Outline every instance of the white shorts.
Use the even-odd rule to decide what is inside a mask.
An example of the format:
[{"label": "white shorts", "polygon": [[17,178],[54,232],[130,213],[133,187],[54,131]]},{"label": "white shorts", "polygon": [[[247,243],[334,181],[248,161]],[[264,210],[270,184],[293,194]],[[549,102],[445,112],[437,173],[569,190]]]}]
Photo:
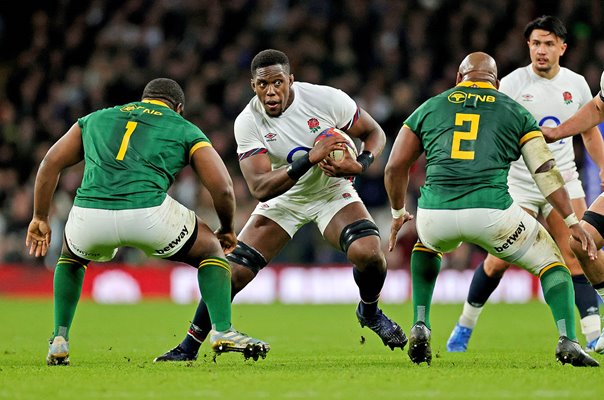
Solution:
[{"label": "white shorts", "polygon": [[251,215],[261,215],[272,220],[280,226],[292,237],[301,227],[310,222],[316,223],[322,235],[327,226],[337,212],[349,204],[362,201],[351,183],[330,188],[326,188],[325,192],[320,196],[316,196],[312,199],[303,202],[290,199],[285,196],[279,196],[266,202],[259,203]]},{"label": "white shorts", "polygon": [[542,269],[552,264],[564,264],[561,254],[552,237],[538,221],[517,205],[513,203],[508,209],[504,210],[480,208],[475,208],[459,210],[451,210],[417,209],[417,232],[421,242],[431,250],[439,252],[449,252],[460,246],[462,242],[472,243],[481,247],[491,254],[510,263],[517,265],[536,275],[540,273]]},{"label": "white shorts", "polygon": [[[521,179],[516,179],[510,175],[508,182],[509,192],[514,201],[523,208],[531,211],[537,216],[540,212],[546,219],[553,208],[540,191],[534,181],[528,181]],[[572,170],[560,171],[565,181],[565,186],[569,194],[571,200],[585,197],[585,193],[577,171],[574,169]]]},{"label": "white shorts", "polygon": [[85,208],[73,206],[70,212],[65,228],[65,234],[67,245],[74,254],[85,259],[95,261],[110,261],[115,255],[119,247],[126,246],[138,248],[148,255],[163,258],[169,257],[177,253],[193,234],[197,223],[195,213],[185,207],[167,195],[165,199],[160,206],[147,208],[123,210],[112,210]]}]

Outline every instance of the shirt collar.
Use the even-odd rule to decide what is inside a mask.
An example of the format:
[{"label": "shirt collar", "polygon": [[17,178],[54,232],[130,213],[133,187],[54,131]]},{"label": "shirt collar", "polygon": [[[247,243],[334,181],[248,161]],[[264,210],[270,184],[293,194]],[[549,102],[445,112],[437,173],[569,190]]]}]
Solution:
[{"label": "shirt collar", "polygon": [[478,81],[464,81],[457,84],[457,86],[468,87],[474,87],[486,89],[492,89],[496,90],[496,89],[492,84],[488,82]]},{"label": "shirt collar", "polygon": [[149,103],[162,106],[169,108],[170,108],[167,104],[159,100],[145,99],[146,100],[142,100],[142,102],[147,103]]}]

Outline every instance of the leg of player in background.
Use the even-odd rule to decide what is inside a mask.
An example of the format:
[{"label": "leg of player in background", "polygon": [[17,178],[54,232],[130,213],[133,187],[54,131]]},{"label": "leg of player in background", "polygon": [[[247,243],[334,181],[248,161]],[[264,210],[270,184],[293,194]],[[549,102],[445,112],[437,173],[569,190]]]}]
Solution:
[{"label": "leg of player in background", "polygon": [[498,286],[505,271],[509,268],[510,264],[488,253],[486,258],[477,268],[474,273],[470,286],[466,302],[464,304],[462,313],[447,342],[447,351],[452,352],[463,352],[467,350],[468,342],[475,327],[484,305]]},{"label": "leg of player in background", "polygon": [[[604,299],[604,252],[602,248],[604,244],[604,196],[600,195],[592,204],[584,215],[581,224],[590,234],[594,240],[597,248],[599,249],[596,260],[590,260],[587,254],[581,247],[580,243],[571,237],[570,244],[572,250],[578,259],[583,271],[601,298]],[[604,353],[604,331],[603,331],[595,346],[594,350],[599,353]]]},{"label": "leg of player in background", "polygon": [[[550,212],[546,219],[548,230],[556,242],[571,273],[575,295],[575,304],[579,312],[581,318],[580,323],[582,333],[586,339],[586,351],[593,351],[601,330],[601,324],[598,295],[584,274],[580,264],[570,247],[569,239],[570,231],[558,213],[555,211]],[[572,200],[573,208],[578,218],[581,219],[586,211],[585,199],[581,197]]]},{"label": "leg of player in background", "polygon": [[384,344],[392,349],[397,348],[403,349],[408,340],[401,328],[381,311],[378,305],[380,294],[384,284],[387,272],[387,267],[385,257],[381,248],[381,242],[378,229],[362,202],[353,202],[338,211],[331,219],[323,231],[323,235],[328,242],[344,251],[348,259],[353,265],[353,277],[358,287],[361,300],[356,311],[357,318],[362,327],[367,326],[381,338]]},{"label": "leg of player in background", "polygon": [[[254,279],[258,272],[288,243],[291,238],[280,226],[273,221],[265,217],[253,214],[246,225],[238,236],[239,241],[236,249],[226,257],[231,267],[231,299]],[[194,316],[186,335],[179,345],[155,359],[154,362],[169,361],[191,361],[196,359],[199,348],[210,332],[211,328],[210,316],[205,300],[200,300]]]}]

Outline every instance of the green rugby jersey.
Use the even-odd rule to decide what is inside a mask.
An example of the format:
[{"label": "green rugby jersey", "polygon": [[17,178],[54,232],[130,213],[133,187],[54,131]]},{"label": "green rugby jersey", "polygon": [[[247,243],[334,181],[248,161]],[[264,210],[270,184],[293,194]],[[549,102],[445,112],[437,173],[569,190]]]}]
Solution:
[{"label": "green rugby jersey", "polygon": [[418,207],[428,209],[451,209],[482,208],[507,209],[513,201],[508,192],[507,177],[511,162],[519,159],[521,144],[537,135],[541,135],[540,128],[532,115],[522,106],[486,82],[464,82],[426,101],[404,123],[419,137],[426,155],[426,183],[421,187]]},{"label": "green rugby jersey", "polygon": [[149,100],[99,110],[79,119],[78,124],[82,131],[85,164],[83,179],[73,203],[81,207],[117,210],[143,208],[156,206],[162,203],[177,174],[189,163],[190,157],[197,148],[211,145],[209,140],[199,128],[159,101]]}]

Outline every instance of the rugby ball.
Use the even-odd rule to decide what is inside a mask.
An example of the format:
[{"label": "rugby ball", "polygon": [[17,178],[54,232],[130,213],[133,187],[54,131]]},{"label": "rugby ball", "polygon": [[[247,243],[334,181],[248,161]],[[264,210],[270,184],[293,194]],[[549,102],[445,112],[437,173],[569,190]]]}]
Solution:
[{"label": "rugby ball", "polygon": [[[316,143],[324,138],[336,135],[339,135],[345,138],[347,142],[346,145],[346,149],[350,154],[353,159],[357,159],[358,153],[355,144],[351,137],[341,130],[334,128],[329,128],[322,131],[315,139],[314,143]],[[335,150],[329,153],[329,157],[335,161],[341,161],[344,157],[344,149],[340,150]]]}]

